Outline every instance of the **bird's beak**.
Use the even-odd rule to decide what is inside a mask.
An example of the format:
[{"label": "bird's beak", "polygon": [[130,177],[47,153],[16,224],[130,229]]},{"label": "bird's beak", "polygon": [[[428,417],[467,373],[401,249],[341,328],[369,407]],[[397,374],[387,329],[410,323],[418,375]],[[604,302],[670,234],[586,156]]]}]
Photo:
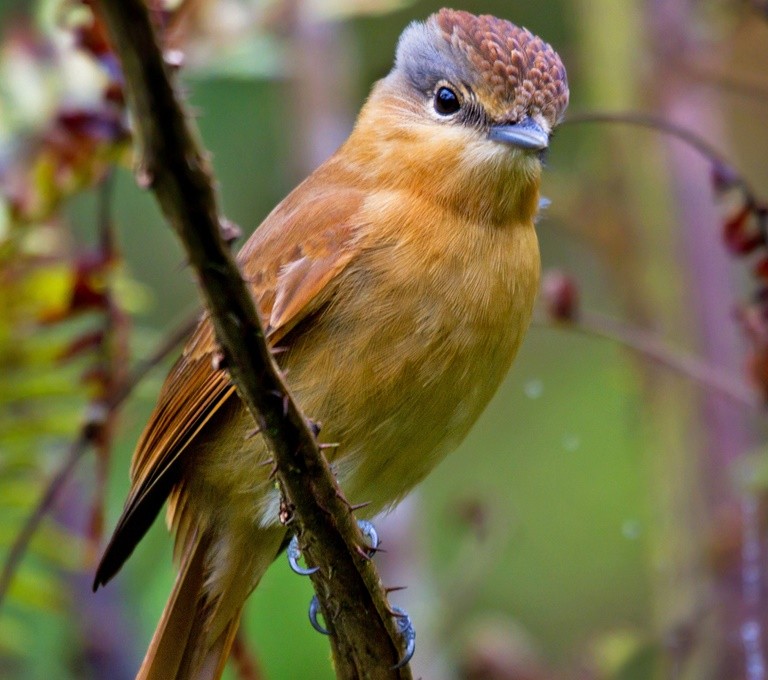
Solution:
[{"label": "bird's beak", "polygon": [[542,151],[548,147],[549,139],[548,133],[535,121],[529,117],[525,117],[515,124],[507,125],[496,125],[490,128],[489,137],[492,140],[511,145],[522,149],[536,151]]}]

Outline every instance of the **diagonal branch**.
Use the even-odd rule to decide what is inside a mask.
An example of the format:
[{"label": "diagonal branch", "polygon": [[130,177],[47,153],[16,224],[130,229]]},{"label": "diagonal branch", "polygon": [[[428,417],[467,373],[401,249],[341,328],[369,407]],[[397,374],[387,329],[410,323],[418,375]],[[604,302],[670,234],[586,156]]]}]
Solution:
[{"label": "diagonal branch", "polygon": [[30,543],[45,516],[51,508],[61,490],[84,455],[90,448],[90,437],[85,426],[83,427],[77,437],[70,445],[64,462],[46,487],[43,495],[25,521],[20,531],[16,536],[5,559],[0,576],[0,605],[1,607],[18,569]]},{"label": "diagonal branch", "polygon": [[741,406],[751,410],[761,410],[763,406],[754,388],[726,370],[716,366],[694,355],[676,348],[667,343],[655,333],[632,326],[624,322],[593,312],[582,312],[572,320],[553,320],[540,317],[534,322],[540,327],[549,327],[567,330],[587,336],[611,341],[687,378],[703,388],[718,394]]},{"label": "diagonal branch", "polygon": [[143,0],[100,0],[98,7],[103,14],[116,53],[122,65],[130,110],[134,119],[138,183],[153,190],[163,212],[181,240],[196,273],[230,374],[243,400],[270,444],[276,463],[276,475],[293,516],[304,550],[312,563],[321,569],[312,577],[322,605],[330,631],[336,671],[341,678],[411,678],[409,670],[390,670],[399,659],[396,625],[389,614],[386,598],[372,563],[361,554],[362,536],[304,417],[292,399],[269,352],[253,300],[221,236],[222,226],[211,170],[194,128],[183,110],[162,55]]},{"label": "diagonal branch", "polygon": [[714,164],[727,168],[732,175],[734,183],[742,189],[748,197],[755,197],[756,193],[744,175],[736,171],[734,167],[722,153],[703,136],[688,128],[671,121],[660,115],[649,113],[626,111],[613,112],[591,111],[574,112],[562,123],[568,125],[591,124],[614,124],[636,126],[674,137],[694,149],[705,158]]}]

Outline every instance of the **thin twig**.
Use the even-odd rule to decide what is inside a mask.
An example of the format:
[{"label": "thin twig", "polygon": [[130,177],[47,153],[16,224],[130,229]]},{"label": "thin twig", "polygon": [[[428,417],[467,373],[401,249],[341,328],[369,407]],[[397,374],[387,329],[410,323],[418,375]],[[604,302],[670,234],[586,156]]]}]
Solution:
[{"label": "thin twig", "polygon": [[610,340],[687,378],[705,388],[713,391],[744,407],[757,410],[764,406],[757,396],[757,392],[747,384],[729,372],[719,368],[691,354],[673,347],[666,343],[654,333],[596,313],[582,312],[577,319],[570,321],[557,321],[537,319],[536,324],[543,327],[550,327],[579,333],[587,336]]},{"label": "thin twig", "polygon": [[305,553],[320,570],[311,576],[324,612],[339,612],[334,616],[326,616],[337,675],[344,678],[411,678],[408,669],[391,670],[401,656],[398,647],[400,638],[372,561],[358,554],[363,538],[307,422],[286,387],[266,343],[263,330],[250,293],[221,235],[222,225],[212,172],[192,121],[185,115],[159,47],[144,0],[102,0],[98,3],[123,70],[128,102],[134,120],[137,178],[140,184],[153,190],[163,212],[186,249],[188,259],[196,273],[230,374],[239,394],[268,441],[276,462],[276,473]]},{"label": "thin twig", "polygon": [[97,220],[100,250],[104,253],[110,256],[114,255],[115,249],[114,232],[112,214],[112,201],[114,190],[114,169],[110,167],[102,179],[97,194]]},{"label": "thin twig", "polygon": [[48,484],[41,499],[27,518],[21,530],[14,541],[5,560],[0,578],[0,607],[1,607],[15,574],[40,523],[51,507],[66,482],[89,447],[91,442],[91,435],[83,428],[75,441],[71,444],[63,464]]},{"label": "thin twig", "polygon": [[[14,540],[0,572],[0,607],[32,539],[42,520],[50,510],[58,495],[76,468],[83,456],[89,449],[95,435],[96,418],[90,418],[81,428],[76,438],[70,446],[66,457],[60,467],[47,484],[40,499],[27,518],[21,530]],[[187,319],[163,339],[155,350],[144,360],[137,365],[123,383],[118,386],[105,404],[106,412],[96,416],[99,420],[114,413],[152,369],[165,359],[175,348],[189,336],[197,321],[197,315]]]},{"label": "thin twig", "polygon": [[747,4],[754,11],[759,14],[765,19],[768,14],[768,0],[747,0]]},{"label": "thin twig", "polygon": [[141,381],[177,347],[183,343],[191,334],[199,320],[199,314],[195,313],[184,319],[170,332],[166,334],[155,349],[147,358],[142,360],[135,365],[129,377],[115,389],[113,393],[108,399],[108,408],[116,408],[130,395],[137,385]]},{"label": "thin twig", "polygon": [[746,178],[736,170],[730,161],[714,146],[703,137],[683,126],[672,122],[658,115],[636,112],[591,112],[587,111],[570,114],[562,125],[573,125],[589,123],[612,124],[621,124],[647,128],[678,139],[694,149],[707,159],[728,168],[732,171],[734,183],[742,188],[748,196],[756,195]]},{"label": "thin twig", "polygon": [[[104,293],[103,336],[99,346],[99,360],[104,369],[98,380],[99,395],[96,400],[103,403],[114,391],[116,386],[124,382],[126,369],[130,355],[128,347],[129,322],[114,293],[114,263],[118,255],[112,208],[112,201],[114,185],[114,169],[109,167],[97,190],[97,229],[98,253],[108,273],[107,284]],[[103,533],[104,511],[110,459],[113,448],[116,414],[115,410],[109,410],[98,428],[98,436],[91,440],[95,450],[95,474],[90,507],[90,516],[87,536],[91,548],[98,546]]]}]

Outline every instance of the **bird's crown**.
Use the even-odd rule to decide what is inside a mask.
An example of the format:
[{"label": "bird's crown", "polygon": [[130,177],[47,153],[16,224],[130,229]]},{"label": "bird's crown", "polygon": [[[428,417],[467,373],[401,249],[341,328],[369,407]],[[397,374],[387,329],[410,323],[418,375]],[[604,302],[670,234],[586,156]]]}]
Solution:
[{"label": "bird's crown", "polygon": [[471,88],[489,114],[498,119],[508,118],[514,121],[527,114],[540,113],[552,127],[559,121],[568,103],[568,89],[566,71],[556,51],[540,38],[508,21],[488,15],[477,16],[464,11],[442,9],[422,24],[413,24],[403,33],[398,48],[397,65],[402,67],[414,85],[425,91],[435,87],[437,80],[447,78]]}]

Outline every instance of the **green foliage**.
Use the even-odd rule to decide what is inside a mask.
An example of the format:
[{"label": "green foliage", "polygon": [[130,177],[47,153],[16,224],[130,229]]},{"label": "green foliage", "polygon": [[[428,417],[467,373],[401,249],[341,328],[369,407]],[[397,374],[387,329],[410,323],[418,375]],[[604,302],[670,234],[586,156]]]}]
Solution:
[{"label": "green foliage", "polygon": [[[61,24],[50,20],[53,10],[66,14],[63,3],[41,3],[40,26],[26,25],[23,18],[6,28],[5,41],[14,47],[0,52],[0,112],[0,156],[4,159],[0,183],[0,427],[0,564],[6,564],[25,525],[49,482],[69,457],[92,405],[102,403],[116,382],[126,341],[121,306],[140,309],[146,296],[122,271],[105,216],[89,216],[90,231],[100,231],[96,247],[79,246],[60,211],[74,195],[101,187],[110,166],[125,160],[130,141],[110,77],[98,60],[67,40]],[[41,644],[54,641],[39,637],[41,620],[63,615],[70,603],[60,578],[82,568],[90,552],[86,545],[98,535],[99,506],[96,500],[91,510],[91,537],[46,519],[34,533],[0,607],[0,667],[25,668],[26,662],[42,663]],[[108,433],[90,427],[103,458],[109,453]]]},{"label": "green foliage", "polygon": [[[42,328],[39,323],[58,301],[64,300],[70,287],[63,262],[66,252],[66,240],[48,228],[26,225],[3,243],[0,270],[0,383],[0,514],[3,518],[0,533],[0,559],[4,563],[9,550],[32,507],[37,503],[47,473],[75,434],[86,394],[72,366],[56,368],[55,355],[64,349],[66,341],[59,329]],[[6,606],[0,609],[0,628],[5,632],[2,653],[17,653],[30,647],[20,644],[34,633],[34,619],[30,619],[28,610],[47,611],[59,608],[61,603],[55,568],[72,567],[71,558],[64,552],[61,532],[49,524],[36,536],[7,596]],[[46,235],[48,251],[45,260],[30,254],[24,246],[38,236]]]}]

